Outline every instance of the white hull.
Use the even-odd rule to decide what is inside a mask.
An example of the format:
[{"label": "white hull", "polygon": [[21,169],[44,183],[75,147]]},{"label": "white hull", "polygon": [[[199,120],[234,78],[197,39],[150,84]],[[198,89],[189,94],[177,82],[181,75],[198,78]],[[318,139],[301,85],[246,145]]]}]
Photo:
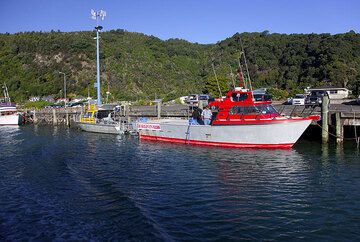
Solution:
[{"label": "white hull", "polygon": [[80,128],[84,131],[97,133],[114,134],[120,134],[122,133],[117,124],[97,124],[85,123],[79,122],[78,124]]},{"label": "white hull", "polygon": [[20,114],[12,114],[10,115],[0,115],[0,125],[21,125],[22,123],[22,115]]},{"label": "white hull", "polygon": [[290,148],[295,143],[312,121],[308,119],[289,119],[279,122],[272,122],[261,124],[227,125],[188,125],[188,120],[164,119],[160,119],[138,124],[138,128],[140,139],[146,140],[165,141],[172,142],[215,146],[228,147],[271,148]]}]

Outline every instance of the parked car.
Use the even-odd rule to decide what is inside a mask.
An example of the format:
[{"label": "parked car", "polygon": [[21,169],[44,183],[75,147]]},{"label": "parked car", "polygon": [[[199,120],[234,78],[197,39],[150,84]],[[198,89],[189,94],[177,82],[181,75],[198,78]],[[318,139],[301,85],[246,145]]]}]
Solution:
[{"label": "parked car", "polygon": [[315,107],[317,106],[321,106],[322,102],[322,100],[323,96],[328,95],[326,91],[320,90],[316,90],[318,91],[311,91],[310,95],[305,98],[305,106],[307,107],[311,106]]},{"label": "parked car", "polygon": [[272,99],[272,95],[268,93],[267,89],[265,88],[258,88],[260,89],[253,90],[253,97],[255,101],[271,101]]},{"label": "parked car", "polygon": [[357,99],[357,102],[360,106],[360,94]]},{"label": "parked car", "polygon": [[294,105],[305,105],[305,103],[306,95],[302,94],[296,94],[294,98],[291,99],[291,104]]},{"label": "parked car", "polygon": [[272,99],[272,95],[270,94],[265,93],[259,94],[261,93],[254,93],[253,96],[254,100],[257,101],[271,101]]},{"label": "parked car", "polygon": [[210,99],[211,99],[210,95],[204,94],[190,94],[187,99],[187,103],[191,106],[198,106],[200,101],[202,101],[204,106],[208,105],[209,98]]}]

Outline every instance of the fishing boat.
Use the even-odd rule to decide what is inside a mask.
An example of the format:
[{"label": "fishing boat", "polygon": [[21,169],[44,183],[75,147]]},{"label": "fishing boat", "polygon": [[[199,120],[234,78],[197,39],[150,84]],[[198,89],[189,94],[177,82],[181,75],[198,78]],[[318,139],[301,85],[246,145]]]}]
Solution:
[{"label": "fishing boat", "polygon": [[4,85],[3,88],[4,99],[0,102],[0,125],[21,125],[23,120],[23,118],[22,114],[18,112],[17,108],[15,103],[11,102],[6,85]]},{"label": "fishing boat", "polygon": [[291,148],[311,123],[312,121],[319,120],[320,117],[316,115],[305,117],[286,117],[279,114],[271,104],[271,101],[255,101],[253,94],[250,90],[240,87],[236,87],[228,92],[225,98],[216,99],[208,104],[214,111],[213,119],[210,125],[193,125],[189,120],[173,119],[159,119],[146,122],[140,122],[137,124],[140,140],[161,141],[197,145],[202,145],[223,147],[246,148]]},{"label": "fishing boat", "polygon": [[[161,141],[194,145],[201,145],[222,147],[245,148],[291,148],[296,142],[312,122],[321,119],[316,115],[305,117],[295,117],[283,116],[273,107],[269,98],[256,98],[252,89],[251,79],[249,74],[245,52],[240,39],[240,43],[242,48],[238,62],[238,74],[239,86],[235,88],[235,80],[233,79],[233,88],[227,92],[226,96],[222,98],[219,82],[217,81],[220,97],[208,103],[213,111],[212,119],[210,125],[197,125],[199,122],[189,122],[192,120],[170,119],[160,119],[147,122],[139,122],[137,125],[140,140]],[[243,75],[243,70],[241,62],[241,56],[246,68],[247,75]],[[212,66],[216,78],[216,74],[214,64]]]},{"label": "fishing boat", "polygon": [[115,105],[103,105],[99,107],[91,103],[84,116],[80,118],[80,122],[77,123],[81,130],[89,132],[101,133],[110,134],[122,134],[123,130],[119,122],[115,120],[115,116],[116,110],[114,109]]}]

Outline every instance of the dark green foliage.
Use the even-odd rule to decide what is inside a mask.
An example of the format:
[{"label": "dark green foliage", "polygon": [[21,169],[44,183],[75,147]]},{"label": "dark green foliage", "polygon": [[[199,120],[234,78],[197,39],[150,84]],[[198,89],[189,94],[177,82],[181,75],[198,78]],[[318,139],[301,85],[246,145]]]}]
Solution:
[{"label": "dark green foliage", "polygon": [[[211,65],[214,64],[223,94],[232,82],[230,73],[238,68],[237,61],[240,55],[240,36],[244,46],[253,88],[265,87],[273,88],[274,94],[279,97],[302,92],[305,87],[322,85],[347,87],[357,94],[360,90],[360,35],[352,31],[344,34],[333,35],[327,34],[295,34],[291,35],[279,34],[271,34],[267,31],[260,33],[247,33],[237,34],[216,44],[208,45],[195,44],[179,39],[170,39],[164,42],[158,38],[138,33],[132,33],[119,29],[101,33],[101,75],[103,96],[109,87],[111,98],[134,100],[151,100],[155,98],[172,99],[192,93],[208,92],[216,96],[220,95],[216,83],[214,87],[214,75]],[[87,96],[88,90],[92,96],[96,93],[93,87],[96,77],[96,51],[95,32],[77,32],[67,33],[51,31],[47,33],[31,32],[12,34],[0,34],[0,83],[7,82],[12,100],[19,101],[25,100],[30,96],[54,94],[58,96],[63,92],[63,76],[58,74],[58,70],[67,73],[67,92]]]},{"label": "dark green foliage", "polygon": [[216,78],[214,77],[216,76],[210,76],[207,80],[205,84],[204,91],[204,93],[207,93],[213,96],[214,97],[218,97],[225,96],[225,95],[229,90],[230,86],[229,84],[229,80],[224,76],[220,76]]},{"label": "dark green foliage", "polygon": [[43,100],[39,100],[41,101],[29,102],[25,103],[24,108],[30,108],[41,109],[47,106],[52,104],[53,103],[49,102]]}]

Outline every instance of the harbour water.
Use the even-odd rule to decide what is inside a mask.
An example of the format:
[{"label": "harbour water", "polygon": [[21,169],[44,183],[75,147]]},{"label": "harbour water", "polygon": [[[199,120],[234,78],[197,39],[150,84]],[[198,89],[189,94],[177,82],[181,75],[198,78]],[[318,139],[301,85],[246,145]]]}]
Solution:
[{"label": "harbour water", "polygon": [[63,127],[41,126],[25,126],[20,128],[0,126],[0,240],[10,241],[27,240],[39,241],[62,240],[102,241],[107,240],[132,241],[223,241],[256,240],[356,241],[360,239],[360,156],[355,144],[346,144],[343,150],[332,147],[322,147],[320,143],[301,140],[290,150],[225,149],[150,142],[140,142],[137,138],[89,133]]}]

